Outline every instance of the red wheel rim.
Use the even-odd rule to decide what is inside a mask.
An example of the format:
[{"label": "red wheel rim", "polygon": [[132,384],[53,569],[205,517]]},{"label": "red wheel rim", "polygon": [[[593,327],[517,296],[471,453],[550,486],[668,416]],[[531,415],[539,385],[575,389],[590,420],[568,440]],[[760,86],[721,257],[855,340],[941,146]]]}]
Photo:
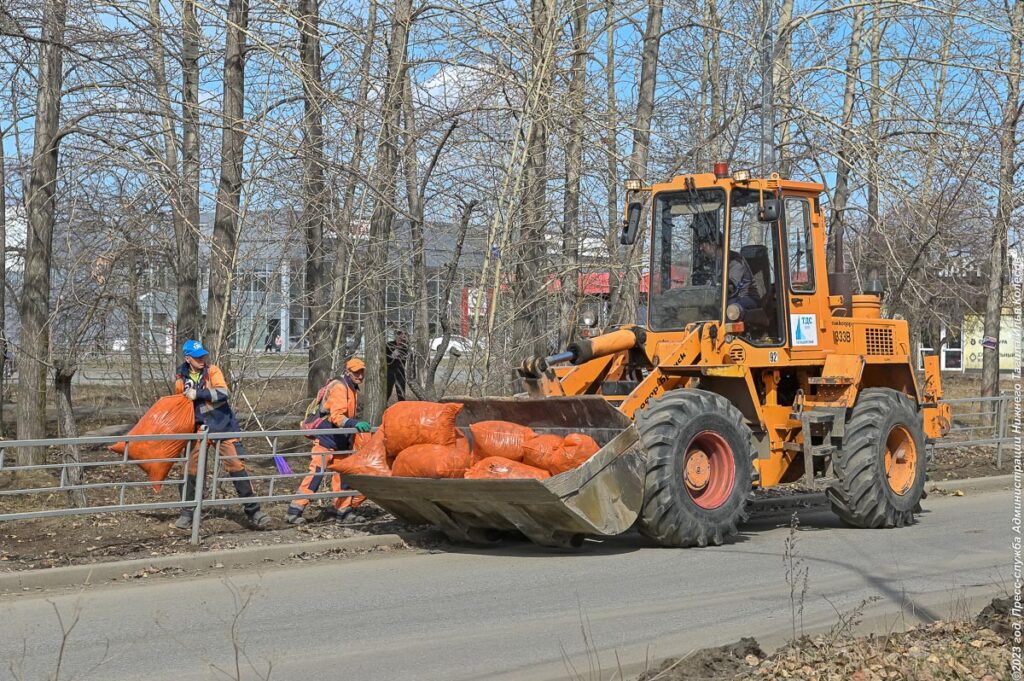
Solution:
[{"label": "red wheel rim", "polygon": [[695,436],[687,446],[682,473],[685,488],[689,496],[699,507],[710,510],[717,508],[724,504],[729,497],[735,484],[735,462],[731,448],[722,436],[712,431],[703,431]]}]

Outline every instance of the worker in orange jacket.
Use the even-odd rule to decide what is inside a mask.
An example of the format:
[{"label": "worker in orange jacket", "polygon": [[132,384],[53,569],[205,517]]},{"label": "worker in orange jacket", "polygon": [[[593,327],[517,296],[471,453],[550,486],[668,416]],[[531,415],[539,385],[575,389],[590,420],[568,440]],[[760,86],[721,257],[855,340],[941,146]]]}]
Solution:
[{"label": "worker in orange jacket", "polygon": [[[367,422],[356,419],[357,399],[359,389],[364,380],[365,364],[362,359],[355,357],[347,360],[344,376],[329,383],[319,406],[319,411],[323,418],[322,422],[318,425],[318,429],[353,428],[360,432],[370,432],[370,426]],[[326,474],[330,477],[331,491],[338,492],[348,487],[342,484],[338,473],[327,473],[327,467],[333,460],[337,452],[351,450],[353,436],[344,434],[323,434],[314,440],[309,474],[300,483],[299,490],[300,494],[316,494]],[[344,524],[354,524],[366,522],[365,518],[352,510],[366,499],[362,496],[334,498],[334,515],[337,522]],[[296,526],[306,521],[302,515],[310,500],[306,498],[297,498],[290,503],[287,513],[287,522]]]},{"label": "worker in orange jacket", "polygon": [[[200,341],[189,340],[183,344],[184,363],[179,367],[176,377],[176,394],[182,394],[194,403],[196,428],[205,425],[209,433],[237,432],[241,430],[236,417],[229,403],[229,390],[221,370],[207,361],[209,354]],[[232,481],[237,494],[241,498],[255,497],[249,475],[242,460],[246,455],[239,439],[214,441],[220,455],[220,460]],[[194,500],[196,492],[199,447],[193,446],[188,463],[184,500]],[[258,503],[251,502],[243,505],[243,509],[252,525],[258,528],[267,528],[271,522],[269,515],[262,511]],[[174,526],[182,530],[191,528],[193,509],[183,509]]]}]

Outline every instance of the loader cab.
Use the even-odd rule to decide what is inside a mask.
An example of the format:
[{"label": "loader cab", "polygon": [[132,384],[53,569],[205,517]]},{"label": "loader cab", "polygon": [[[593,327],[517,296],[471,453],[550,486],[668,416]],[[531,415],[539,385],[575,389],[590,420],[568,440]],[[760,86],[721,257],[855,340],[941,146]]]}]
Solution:
[{"label": "loader cab", "polygon": [[759,191],[738,187],[711,187],[698,189],[692,186],[684,191],[663,191],[654,195],[649,298],[649,327],[656,331],[681,330],[691,323],[716,320],[743,321],[741,338],[754,345],[775,346],[785,343],[785,321],[780,284],[779,222],[760,222],[758,215],[762,200]]}]

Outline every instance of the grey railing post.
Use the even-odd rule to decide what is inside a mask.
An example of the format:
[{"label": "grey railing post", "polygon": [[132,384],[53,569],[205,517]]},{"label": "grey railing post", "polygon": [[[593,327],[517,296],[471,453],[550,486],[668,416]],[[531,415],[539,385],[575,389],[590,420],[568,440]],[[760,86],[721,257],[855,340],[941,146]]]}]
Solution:
[{"label": "grey railing post", "polygon": [[204,494],[205,473],[209,432],[205,425],[201,427],[201,437],[199,445],[197,476],[195,495],[195,505],[193,510],[192,525],[191,544],[195,545],[199,544],[200,529],[202,509],[202,502]]},{"label": "grey railing post", "polygon": [[1009,399],[1009,395],[1002,397],[997,403],[997,418],[998,420],[996,432],[997,441],[996,450],[996,465],[998,469],[1002,469],[1002,458],[1003,440],[1005,437],[1006,428],[1005,423],[1006,409],[1006,405]]}]

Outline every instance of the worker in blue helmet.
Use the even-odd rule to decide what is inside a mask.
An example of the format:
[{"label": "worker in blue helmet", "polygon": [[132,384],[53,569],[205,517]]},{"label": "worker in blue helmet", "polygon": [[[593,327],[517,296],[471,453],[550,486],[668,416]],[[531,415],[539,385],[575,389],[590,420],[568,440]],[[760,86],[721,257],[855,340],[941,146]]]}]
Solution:
[{"label": "worker in blue helmet", "polygon": [[[176,377],[176,393],[181,394],[194,402],[196,428],[205,425],[210,433],[237,432],[241,430],[236,417],[229,403],[229,390],[222,371],[215,365],[208,361],[209,353],[198,340],[187,340],[183,346],[184,363],[179,367]],[[237,439],[215,441],[223,466],[232,480],[236,492],[241,499],[255,496],[249,475],[242,460],[246,456],[241,442]],[[195,499],[198,463],[198,447],[194,447],[189,458],[186,482],[185,500]],[[271,517],[262,511],[258,503],[251,502],[243,505],[243,509],[252,525],[262,529],[270,526]],[[180,529],[190,529],[192,521],[192,509],[184,509],[174,526]]]}]

